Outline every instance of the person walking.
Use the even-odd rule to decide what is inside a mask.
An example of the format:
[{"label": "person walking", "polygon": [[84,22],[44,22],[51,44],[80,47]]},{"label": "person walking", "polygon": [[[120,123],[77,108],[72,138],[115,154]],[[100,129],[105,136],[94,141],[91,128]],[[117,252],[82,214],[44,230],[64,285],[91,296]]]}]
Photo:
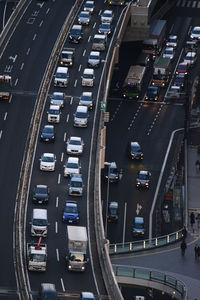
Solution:
[{"label": "person walking", "polygon": [[199,247],[197,243],[194,248],[195,255],[195,259],[198,259],[199,255]]},{"label": "person walking", "polygon": [[193,230],[194,233],[194,228],[193,227],[195,223],[195,217],[194,212],[191,212],[190,217],[190,223]]},{"label": "person walking", "polygon": [[183,257],[185,255],[185,251],[187,247],[185,240],[183,239],[180,246],[182,255]]},{"label": "person walking", "polygon": [[198,213],[196,218],[197,222],[198,230],[200,227],[200,213]]},{"label": "person walking", "polygon": [[182,235],[183,239],[186,239],[187,235],[187,231],[185,225],[182,230]]}]

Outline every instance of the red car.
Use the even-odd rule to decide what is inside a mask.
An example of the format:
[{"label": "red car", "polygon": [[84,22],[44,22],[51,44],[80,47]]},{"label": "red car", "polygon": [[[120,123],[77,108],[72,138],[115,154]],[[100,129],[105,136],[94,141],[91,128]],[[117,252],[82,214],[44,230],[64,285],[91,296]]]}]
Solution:
[{"label": "red car", "polygon": [[186,75],[188,72],[188,64],[185,62],[183,62],[179,64],[176,70],[176,74],[182,74]]}]

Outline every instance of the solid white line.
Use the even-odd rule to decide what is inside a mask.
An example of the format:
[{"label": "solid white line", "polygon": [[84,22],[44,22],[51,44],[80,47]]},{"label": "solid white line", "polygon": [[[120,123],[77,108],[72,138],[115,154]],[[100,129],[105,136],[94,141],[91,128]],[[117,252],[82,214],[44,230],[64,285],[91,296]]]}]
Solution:
[{"label": "solid white line", "polygon": [[78,71],[80,72],[82,65],[80,65]]},{"label": "solid white line", "polygon": [[61,163],[63,161],[64,153],[62,151],[61,156]]},{"label": "solid white line", "polygon": [[66,140],[66,131],[64,134],[64,143]]},{"label": "solid white line", "polygon": [[66,122],[70,121],[69,120],[69,114],[67,114],[67,117]]},{"label": "solid white line", "polygon": [[127,208],[127,204],[125,201],[124,212],[124,217],[123,232],[123,236],[122,241],[124,247],[125,238],[126,226],[126,216]]},{"label": "solid white line", "polygon": [[59,174],[58,177],[58,184],[60,184],[61,174]]},{"label": "solid white line", "polygon": [[5,112],[4,118],[4,122],[6,120],[7,116],[7,114],[9,113]]},{"label": "solid white line", "polygon": [[33,39],[34,41],[36,38],[37,34],[34,34]]},{"label": "solid white line", "polygon": [[83,52],[83,56],[85,56],[86,50],[86,48]]},{"label": "solid white line", "polygon": [[59,261],[59,251],[57,247],[56,249],[56,254],[58,263]]},{"label": "solid white line", "polygon": [[58,222],[56,220],[55,225],[55,233],[58,233]]},{"label": "solid white line", "polygon": [[46,14],[48,14],[50,10],[50,8],[48,8],[46,12]]},{"label": "solid white line", "polygon": [[16,86],[18,82],[18,77],[15,81],[14,86]]},{"label": "solid white line", "polygon": [[43,20],[42,20],[39,25],[39,27],[41,27],[43,23]]},{"label": "solid white line", "polygon": [[22,63],[20,69],[21,71],[23,69],[24,65],[24,63]]},{"label": "solid white line", "polygon": [[77,84],[77,80],[76,78],[74,85],[75,88]]},{"label": "solid white line", "polygon": [[30,49],[29,47],[26,54],[28,55],[30,51]]},{"label": "solid white line", "polygon": [[61,280],[61,283],[62,287],[64,293],[65,291],[65,289],[62,277],[60,280]]},{"label": "solid white line", "polygon": [[56,200],[56,207],[58,207],[59,197],[57,195]]}]

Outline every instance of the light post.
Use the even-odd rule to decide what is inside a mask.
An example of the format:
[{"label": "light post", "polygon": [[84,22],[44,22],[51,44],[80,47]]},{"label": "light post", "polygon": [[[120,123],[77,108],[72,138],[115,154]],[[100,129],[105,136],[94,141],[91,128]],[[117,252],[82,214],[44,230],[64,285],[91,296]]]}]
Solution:
[{"label": "light post", "polygon": [[106,201],[106,207],[105,222],[105,230],[104,228],[105,234],[105,239],[107,236],[107,222],[108,210],[109,194],[109,189],[110,179],[109,181],[110,174],[110,170],[111,162],[104,162],[104,165],[107,166],[108,166],[107,182],[107,186]]}]

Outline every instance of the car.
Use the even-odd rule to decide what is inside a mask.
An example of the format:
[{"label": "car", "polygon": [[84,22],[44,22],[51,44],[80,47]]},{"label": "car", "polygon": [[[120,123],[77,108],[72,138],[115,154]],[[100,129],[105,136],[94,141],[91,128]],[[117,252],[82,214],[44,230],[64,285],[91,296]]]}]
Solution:
[{"label": "car", "polygon": [[173,47],[166,47],[164,50],[163,55],[161,55],[165,58],[170,58],[172,60],[174,57],[175,52]]},{"label": "car", "polygon": [[173,84],[174,86],[178,86],[183,87],[185,82],[185,78],[184,74],[177,74],[174,80]]},{"label": "car", "polygon": [[83,300],[95,300],[94,294],[91,292],[81,292],[80,299]]},{"label": "car", "polygon": [[157,101],[158,99],[158,94],[159,90],[158,87],[154,86],[149,86],[147,89],[146,96],[145,94],[145,99],[148,100]]},{"label": "car", "polygon": [[195,26],[191,31],[190,38],[193,40],[200,40],[200,26]]},{"label": "car", "polygon": [[189,40],[191,41],[186,41],[185,44],[185,49],[184,47],[185,53],[190,52],[198,51],[197,50],[198,47],[197,40],[191,40],[193,41]]},{"label": "car", "polygon": [[36,185],[34,189],[33,196],[33,203],[42,204],[47,204],[49,199],[49,189],[47,185]]},{"label": "car", "polygon": [[95,67],[99,67],[100,63],[100,52],[98,51],[91,51],[89,55],[88,62],[88,66],[93,68]]},{"label": "car", "polygon": [[142,160],[143,158],[143,152],[142,152],[140,144],[138,142],[134,142],[130,141],[129,143],[128,141],[127,149],[128,155],[131,159],[136,160]]},{"label": "car", "polygon": [[82,78],[81,83],[82,86],[91,87],[95,86],[94,85],[94,81],[95,77],[94,74],[94,69],[92,68],[85,68],[83,72],[83,75],[80,77]]},{"label": "car", "polygon": [[142,217],[135,217],[133,220],[132,232],[134,237],[143,237],[145,233],[144,224],[144,218]]},{"label": "car", "polygon": [[93,106],[93,93],[91,92],[83,92],[80,98],[79,105],[86,106],[87,106],[89,110],[92,110]]},{"label": "car", "polygon": [[53,125],[44,125],[43,129],[41,131],[40,137],[41,141],[48,142],[54,142],[55,140],[55,129]]},{"label": "car", "polygon": [[109,224],[110,223],[116,223],[118,220],[118,202],[113,201],[109,203],[108,210],[108,216],[107,216]]},{"label": "car", "polygon": [[75,157],[68,157],[68,158],[65,163],[64,168],[64,177],[68,177],[70,176],[71,178],[72,174],[80,174],[81,167],[80,164],[79,158]]},{"label": "car", "polygon": [[82,138],[80,137],[74,136],[72,136],[67,140],[66,147],[67,154],[81,155],[83,152],[83,148],[84,144]]},{"label": "car", "polygon": [[177,46],[177,35],[170,35],[168,38],[166,45],[167,47],[171,47],[176,48]]},{"label": "car", "polygon": [[188,66],[189,66],[193,65],[196,61],[196,52],[195,51],[193,52],[187,52],[187,53],[184,59],[184,62],[188,64]]},{"label": "car", "polygon": [[74,115],[74,127],[81,127],[86,128],[88,125],[88,108],[87,106],[79,105],[78,105],[76,109],[76,111]]},{"label": "car", "polygon": [[81,11],[78,17],[78,23],[82,25],[89,25],[91,18],[91,16],[89,12],[87,11]]},{"label": "car", "polygon": [[57,105],[61,108],[64,107],[65,98],[65,94],[62,92],[54,92],[51,98],[50,103],[53,105]]},{"label": "car", "polygon": [[50,106],[47,113],[48,115],[48,122],[51,123],[60,123],[61,115],[60,107],[57,105],[50,105]]},{"label": "car", "polygon": [[167,94],[168,97],[172,98],[176,98],[177,99],[182,97],[180,96],[184,94],[181,92],[181,87],[179,86],[172,85],[169,90]]},{"label": "car", "polygon": [[41,283],[40,286],[38,293],[38,300],[48,300],[46,299],[53,300],[58,300],[56,289],[54,284],[48,283]]},{"label": "car", "polygon": [[82,25],[75,25],[77,24],[73,25],[70,31],[69,36],[69,42],[74,43],[79,43],[82,38],[83,35],[82,30]]},{"label": "car", "polygon": [[182,63],[178,63],[180,64],[178,65],[176,70],[176,74],[182,74],[187,75],[188,71],[188,63],[184,62],[180,62]]},{"label": "car", "polygon": [[83,186],[84,188],[83,184],[82,175],[80,174],[73,174],[71,177],[68,187],[69,187],[68,192],[69,196],[82,196],[83,194]]},{"label": "car", "polygon": [[119,171],[117,167],[116,162],[111,162],[109,165],[105,165],[104,170],[104,176],[105,180],[110,182],[111,183],[118,183],[119,181]]},{"label": "car", "polygon": [[102,14],[101,15],[101,23],[112,23],[114,16],[112,10],[104,10]]},{"label": "car", "polygon": [[137,175],[136,182],[136,187],[139,188],[149,188],[150,186],[150,181],[151,173],[149,171],[145,170],[140,170]]},{"label": "car", "polygon": [[98,33],[103,34],[105,34],[109,36],[111,33],[111,24],[109,23],[101,23],[98,30]]},{"label": "car", "polygon": [[55,171],[56,159],[56,158],[55,154],[51,153],[43,153],[40,159],[40,170],[43,171]]},{"label": "car", "polygon": [[78,223],[80,219],[78,210],[78,206],[76,201],[66,201],[65,204],[63,212],[63,222],[70,224],[69,223],[75,224]]},{"label": "car", "polygon": [[84,9],[83,7],[84,11],[86,11],[92,14],[93,13],[95,8],[94,1],[86,1],[84,4]]}]

